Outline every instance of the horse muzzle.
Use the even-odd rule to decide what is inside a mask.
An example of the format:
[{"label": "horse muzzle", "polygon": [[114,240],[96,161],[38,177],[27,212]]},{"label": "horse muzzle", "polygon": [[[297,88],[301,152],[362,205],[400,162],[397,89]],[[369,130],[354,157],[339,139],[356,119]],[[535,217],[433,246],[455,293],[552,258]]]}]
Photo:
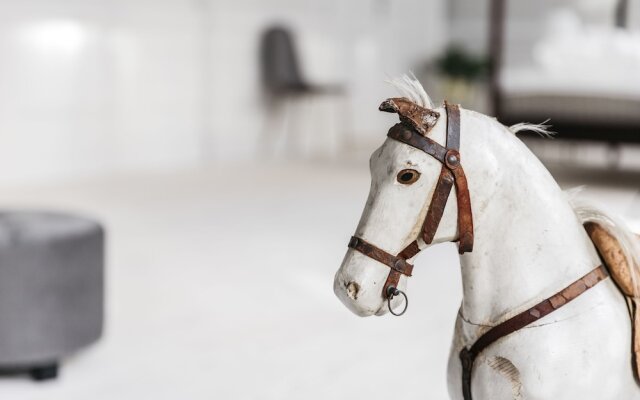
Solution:
[{"label": "horse muzzle", "polygon": [[389,305],[393,306],[395,314],[399,314],[402,310],[403,296],[400,291],[404,288],[406,280],[402,279],[389,298],[381,295],[389,272],[386,266],[356,251],[349,249],[341,266],[335,276],[334,283],[334,292],[344,305],[354,313],[359,316],[384,315],[388,310]]}]

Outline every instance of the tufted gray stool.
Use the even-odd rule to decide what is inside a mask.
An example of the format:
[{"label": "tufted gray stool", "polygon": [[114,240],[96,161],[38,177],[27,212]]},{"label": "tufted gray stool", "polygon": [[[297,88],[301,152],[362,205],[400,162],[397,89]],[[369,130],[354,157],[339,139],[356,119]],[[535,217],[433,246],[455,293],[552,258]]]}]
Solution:
[{"label": "tufted gray stool", "polygon": [[27,370],[35,380],[42,380],[57,377],[58,363],[61,358],[97,340],[101,335],[103,323],[103,295],[104,231],[98,223],[92,220],[68,214],[48,212],[0,212],[0,370]]}]

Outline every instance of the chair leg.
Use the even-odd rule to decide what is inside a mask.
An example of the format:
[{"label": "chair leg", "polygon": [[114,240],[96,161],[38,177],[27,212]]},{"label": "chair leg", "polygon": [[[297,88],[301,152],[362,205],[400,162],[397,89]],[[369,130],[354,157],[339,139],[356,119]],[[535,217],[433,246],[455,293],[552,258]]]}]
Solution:
[{"label": "chair leg", "polygon": [[49,364],[45,364],[37,366],[31,367],[29,370],[29,374],[31,378],[35,381],[42,381],[51,380],[57,378],[59,370],[59,364],[56,362]]},{"label": "chair leg", "polygon": [[354,133],[353,130],[351,108],[351,100],[348,92],[346,92],[341,95],[341,102],[337,102],[338,106],[338,117],[335,121],[339,121],[339,133],[341,137],[339,143],[341,144],[339,150],[343,153],[347,153],[355,147]]},{"label": "chair leg", "polygon": [[301,114],[304,112],[306,97],[305,95],[288,95],[286,101],[286,113],[285,146],[288,158],[299,158],[303,141],[300,136],[304,131],[301,125]]},{"label": "chair leg", "polygon": [[262,135],[258,143],[257,154],[262,157],[272,157],[276,150],[278,142],[278,137],[282,135],[284,130],[286,106],[285,100],[277,98],[269,101],[266,108],[266,112]]}]

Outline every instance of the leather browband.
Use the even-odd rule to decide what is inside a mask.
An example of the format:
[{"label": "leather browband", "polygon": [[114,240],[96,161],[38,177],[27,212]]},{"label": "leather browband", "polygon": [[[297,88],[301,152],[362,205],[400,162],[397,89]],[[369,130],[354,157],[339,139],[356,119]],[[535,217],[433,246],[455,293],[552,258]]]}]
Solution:
[{"label": "leather browband", "polygon": [[445,159],[447,152],[447,148],[427,137],[416,133],[412,128],[408,127],[402,123],[398,123],[390,128],[387,135],[389,137],[409,145],[426,153],[435,158],[443,164],[445,163]]},{"label": "leather browband", "polygon": [[479,338],[470,348],[463,348],[459,355],[462,365],[462,382],[463,396],[464,400],[472,400],[471,389],[471,379],[474,361],[481,352],[496,341],[527,326],[560,308],[581,295],[601,281],[607,278],[608,274],[605,267],[601,265],[586,275],[571,284],[561,291],[502,323],[493,327]]}]

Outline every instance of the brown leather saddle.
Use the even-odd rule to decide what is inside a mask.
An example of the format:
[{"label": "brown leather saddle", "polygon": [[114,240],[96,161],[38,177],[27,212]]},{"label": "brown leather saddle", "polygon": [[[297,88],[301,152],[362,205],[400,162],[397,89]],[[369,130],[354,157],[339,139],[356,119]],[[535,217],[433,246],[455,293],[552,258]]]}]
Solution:
[{"label": "brown leather saddle", "polygon": [[[637,270],[639,266],[635,266],[629,265],[619,241],[607,230],[606,226],[593,222],[589,222],[584,225],[586,230],[597,249],[601,258],[614,281],[620,290],[626,297],[632,321],[633,349],[635,371],[636,377],[640,378],[640,293],[638,289],[640,282],[635,286],[632,278],[633,270]],[[640,243],[640,235],[638,235],[638,240]]]}]

